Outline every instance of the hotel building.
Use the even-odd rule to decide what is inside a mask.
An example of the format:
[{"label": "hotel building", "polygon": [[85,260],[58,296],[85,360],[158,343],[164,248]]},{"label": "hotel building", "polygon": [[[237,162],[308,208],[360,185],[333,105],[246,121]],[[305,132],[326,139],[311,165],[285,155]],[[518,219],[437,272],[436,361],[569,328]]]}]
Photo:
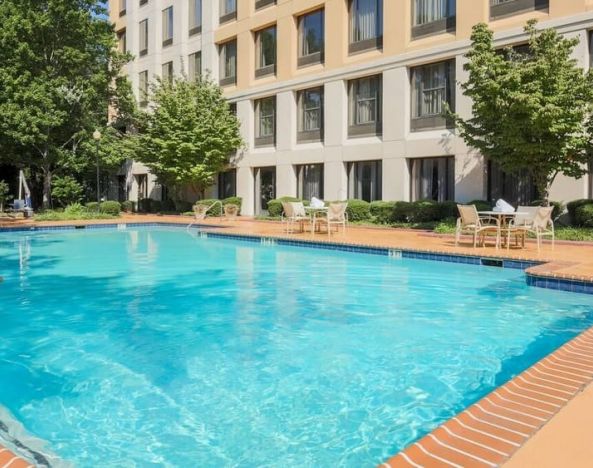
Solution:
[{"label": "hotel building", "polygon": [[[111,0],[109,12],[117,30],[121,47],[136,56],[126,69],[142,106],[146,104],[148,83],[156,77],[184,73],[190,78],[206,72],[221,84],[239,119],[246,148],[232,158],[231,168],[219,176],[211,195],[222,198],[233,195],[243,197],[243,213],[249,215],[265,211],[267,200],[283,196],[316,197],[329,200],[356,198],[367,200],[492,200],[501,197],[513,202],[529,202],[538,196],[528,178],[507,175],[464,144],[441,113],[445,102],[465,118],[471,114],[471,104],[458,87],[468,77],[463,68],[472,26],[486,21],[495,32],[495,41],[501,47],[526,43],[523,27],[528,19],[537,18],[542,27],[554,27],[567,36],[581,39],[573,56],[583,68],[589,67],[593,18],[593,0]],[[120,175],[120,198],[162,197],[161,189],[144,165],[129,161]],[[593,196],[592,176],[576,179],[558,176],[551,193],[552,200],[566,201]]]}]

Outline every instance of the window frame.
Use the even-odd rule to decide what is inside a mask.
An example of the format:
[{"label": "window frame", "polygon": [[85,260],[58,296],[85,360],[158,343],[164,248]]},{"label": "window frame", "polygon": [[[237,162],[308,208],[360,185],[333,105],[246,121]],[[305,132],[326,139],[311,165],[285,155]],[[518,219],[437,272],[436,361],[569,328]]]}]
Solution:
[{"label": "window frame", "polygon": [[[189,54],[188,59],[188,72],[189,78],[193,81],[199,78],[202,74],[202,67],[201,50],[200,50],[193,53]],[[199,62],[200,67],[196,67],[196,62]]]},{"label": "window frame", "polygon": [[173,42],[174,32],[174,16],[173,5],[172,5],[162,10],[162,47],[170,46]]},{"label": "window frame", "polygon": [[226,11],[226,0],[220,0],[219,5],[220,12],[219,19],[219,25],[233,20],[236,20],[237,16],[237,0],[234,0],[234,10]]},{"label": "window frame", "polygon": [[[255,46],[256,62],[255,77],[258,78],[276,74],[277,60],[277,25],[273,24],[261,29],[255,31]],[[262,60],[263,56],[262,49],[262,35],[273,29],[273,45],[274,63],[262,66]]]},{"label": "window frame", "polygon": [[[219,82],[220,86],[224,87],[225,86],[236,85],[237,81],[237,67],[238,61],[237,46],[237,42],[236,37],[223,43],[219,44],[219,71],[220,77]],[[223,70],[226,70],[226,66],[228,53],[228,48],[232,45],[234,48],[234,75],[226,75],[226,73],[222,73]],[[222,57],[224,51],[224,58]]]},{"label": "window frame", "polygon": [[[188,17],[189,23],[189,37],[193,36],[202,32],[203,14],[203,0],[189,0],[189,13]],[[200,19],[197,24],[194,24],[193,21],[196,17]],[[198,4],[199,6],[199,13],[195,13],[198,11]]]},{"label": "window frame", "polygon": [[[446,201],[455,201],[455,156],[447,155],[449,156],[441,156],[417,158],[412,158],[408,159],[409,163],[410,179],[410,200],[413,201],[432,200],[441,202]],[[445,160],[445,174],[444,179],[446,183],[445,191],[446,193],[443,200],[439,200],[437,195],[437,201],[430,197],[429,199],[418,196],[418,192],[422,191],[418,188],[417,175],[422,173],[422,166],[417,168],[416,165],[421,165],[428,161],[436,161],[439,160]]]},{"label": "window frame", "polygon": [[277,1],[278,0],[255,0],[255,11],[261,10],[262,9],[268,6],[276,5]]},{"label": "window frame", "polygon": [[[302,164],[296,165],[297,187],[297,197],[304,200],[313,197],[323,200],[324,198],[324,180],[325,172],[324,163],[313,163],[309,164]],[[305,192],[304,187],[306,172],[309,170],[320,170],[320,177],[319,192],[318,194],[305,197]]]},{"label": "window frame", "polygon": [[144,18],[139,24],[139,55],[140,57],[144,56],[148,54],[149,44],[149,27],[148,18]]},{"label": "window frame", "polygon": [[[419,90],[416,86],[418,73],[432,67],[441,65],[445,66],[445,78],[446,82],[444,88],[446,95],[444,102],[448,104],[453,112],[455,109],[455,94],[456,90],[455,71],[456,59],[444,60],[446,61],[435,62],[411,68],[410,72],[411,86],[411,108],[410,131],[415,132],[453,128],[455,123],[449,118],[441,114],[430,114],[416,115],[418,110]],[[428,90],[434,91],[442,88],[432,88]],[[423,87],[421,92],[425,92]]]},{"label": "window frame", "polygon": [[122,17],[126,15],[127,13],[127,0],[119,0],[119,17]]},{"label": "window frame", "polygon": [[[298,67],[303,67],[318,64],[323,64],[325,56],[325,8],[321,8],[302,15],[297,18],[298,38]],[[322,43],[320,51],[308,54],[304,54],[303,48],[304,44],[304,33],[303,29],[306,18],[316,14],[321,14],[321,41]]]},{"label": "window frame", "polygon": [[126,28],[122,28],[121,30],[116,33],[117,34],[118,46],[118,50],[123,53],[125,53],[128,51],[127,42],[127,30]]},{"label": "window frame", "polygon": [[355,41],[353,37],[353,33],[355,28],[353,11],[355,3],[363,0],[349,0],[348,13],[349,18],[348,21],[349,36],[348,41],[348,50],[350,55],[364,52],[372,50],[382,50],[383,46],[383,25],[384,21],[383,0],[368,0],[375,2],[378,19],[375,28],[379,31],[379,35],[371,38]]},{"label": "window frame", "polygon": [[[323,141],[324,135],[324,89],[323,85],[318,87],[297,90],[297,143],[306,143],[319,142]],[[305,113],[313,109],[318,109],[320,126],[318,129],[304,129]],[[318,92],[320,96],[320,103],[318,108],[305,109],[304,105],[306,93]]]},{"label": "window frame", "polygon": [[[254,102],[255,126],[255,132],[254,145],[256,148],[263,147],[270,147],[275,146],[276,142],[277,128],[277,100],[275,95],[256,99]],[[269,134],[262,135],[262,105],[267,101],[272,102],[272,113],[264,115],[267,118],[272,118],[272,134],[268,135]]]},{"label": "window frame", "polygon": [[[348,199],[361,199],[368,202],[377,201],[381,201],[383,198],[382,187],[383,189],[383,161],[379,159],[377,160],[368,160],[350,161],[346,163],[347,177],[347,195]],[[369,189],[371,193],[368,201],[363,197],[364,188],[361,186],[364,180],[363,175],[364,166],[370,166],[371,172],[371,185]],[[373,173],[375,177],[374,182],[372,177]]]},{"label": "window frame", "polygon": [[549,10],[549,0],[511,0],[496,4],[494,0],[489,0],[489,15],[491,20],[496,20],[515,15],[532,11],[544,11]]},{"label": "window frame", "polygon": [[149,91],[149,85],[148,70],[144,70],[139,72],[138,95],[139,107],[145,107],[148,105]]},{"label": "window frame", "polygon": [[[348,138],[357,138],[375,136],[382,136],[382,115],[383,105],[382,101],[383,95],[383,83],[382,74],[378,74],[354,79],[348,81]],[[364,98],[365,101],[375,100],[375,119],[373,122],[361,123],[356,123],[355,119],[358,107],[362,100],[356,97],[362,80],[375,80],[375,98]]]},{"label": "window frame", "polygon": [[[413,40],[444,33],[451,33],[456,31],[456,0],[447,0],[447,16],[438,20],[420,24],[416,24],[416,13],[418,2],[426,0],[411,0],[412,7],[411,28],[411,34]],[[452,15],[451,9],[455,10]],[[455,6],[451,7],[451,2]]]},{"label": "window frame", "polygon": [[[166,62],[161,65],[161,80],[163,80],[172,81],[174,76],[174,65],[172,60]],[[165,74],[165,69],[166,71],[166,77]]]}]

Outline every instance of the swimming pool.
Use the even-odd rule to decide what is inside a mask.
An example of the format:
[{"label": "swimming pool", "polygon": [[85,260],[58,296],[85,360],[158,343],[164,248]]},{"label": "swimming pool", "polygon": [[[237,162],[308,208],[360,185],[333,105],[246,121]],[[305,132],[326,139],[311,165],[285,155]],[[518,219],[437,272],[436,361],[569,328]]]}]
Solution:
[{"label": "swimming pool", "polygon": [[593,296],[527,287],[522,271],[288,246],[269,246],[243,241],[200,237],[177,228],[152,227],[106,230],[0,234],[0,321],[0,405],[33,436],[47,442],[47,450],[78,466],[108,466],[164,464],[175,466],[375,466],[593,324]]}]

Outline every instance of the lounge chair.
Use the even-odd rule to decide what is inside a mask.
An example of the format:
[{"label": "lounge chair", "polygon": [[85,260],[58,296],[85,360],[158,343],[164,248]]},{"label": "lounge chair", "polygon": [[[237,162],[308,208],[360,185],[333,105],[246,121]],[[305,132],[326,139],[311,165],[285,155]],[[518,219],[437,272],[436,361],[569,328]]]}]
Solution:
[{"label": "lounge chair", "polygon": [[327,211],[316,212],[313,218],[313,232],[317,226],[325,224],[327,228],[328,238],[331,234],[331,226],[338,226],[336,227],[342,226],[344,234],[345,233],[348,220],[347,211],[348,202],[342,202],[338,203],[329,203]]},{"label": "lounge chair", "polygon": [[497,218],[490,216],[480,216],[475,205],[457,205],[460,216],[457,221],[455,243],[458,246],[462,234],[472,235],[474,249],[477,245],[480,238],[482,244],[485,248],[485,236],[493,233],[496,237],[496,248],[499,248],[500,242],[500,225]]},{"label": "lounge chair", "polygon": [[281,220],[285,228],[286,234],[293,232],[293,228],[296,223],[300,226],[300,232],[304,232],[304,224],[311,221],[310,217],[306,212],[302,202],[282,202],[283,212]]},{"label": "lounge chair", "polygon": [[[548,236],[552,238],[552,248],[555,248],[555,232],[554,223],[552,219],[553,207],[535,207],[535,213],[528,220],[516,219],[509,224],[507,235],[507,249],[510,248],[510,235],[522,236],[523,245],[524,247],[526,237],[528,233],[534,234],[537,241],[538,253],[541,249],[541,238]],[[525,209],[534,207],[519,207]]]}]

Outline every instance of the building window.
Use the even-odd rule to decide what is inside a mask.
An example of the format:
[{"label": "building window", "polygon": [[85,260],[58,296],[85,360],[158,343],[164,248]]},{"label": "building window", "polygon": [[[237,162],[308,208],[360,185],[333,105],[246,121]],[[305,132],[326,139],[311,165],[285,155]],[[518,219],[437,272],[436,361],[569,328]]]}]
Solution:
[{"label": "building window", "polygon": [[139,23],[139,35],[140,33],[139,42],[139,55],[142,56],[146,55],[148,52],[148,18]]},{"label": "building window", "polygon": [[490,0],[490,15],[491,19],[496,19],[525,12],[537,10],[548,10],[549,6],[549,0]]},{"label": "building window", "polygon": [[454,31],[456,26],[456,0],[413,0],[413,18],[412,37],[416,38],[446,32]]},{"label": "building window", "polygon": [[218,198],[223,199],[236,196],[236,169],[232,169],[218,174]]},{"label": "building window", "polygon": [[138,188],[137,199],[137,201],[140,201],[144,199],[148,198],[148,175],[146,174],[139,174],[135,176]]},{"label": "building window", "polygon": [[173,63],[174,62],[170,61],[168,62],[163,64],[162,66],[161,79],[164,81],[171,81],[173,80],[174,70]]},{"label": "building window", "polygon": [[382,199],[382,161],[363,161],[348,163],[348,198],[353,199],[361,199],[370,202]]},{"label": "building window", "polygon": [[143,71],[139,73],[139,103],[141,107],[145,107],[148,104],[149,90],[148,71]]},{"label": "building window", "polygon": [[378,135],[382,134],[382,75],[377,75],[373,76],[352,80],[349,83],[349,126],[348,133],[349,137],[357,137]]},{"label": "building window", "polygon": [[236,84],[237,51],[237,44],[236,39],[219,45],[220,65],[220,85],[224,86]]},{"label": "building window", "polygon": [[194,81],[200,76],[202,72],[201,57],[201,50],[190,55],[189,56],[189,76],[190,80]]},{"label": "building window", "polygon": [[269,5],[274,5],[277,3],[276,0],[255,0],[255,9],[257,10],[265,7]]},{"label": "building window", "polygon": [[235,116],[237,116],[237,104],[236,102],[232,102],[230,103],[229,104],[229,111]]},{"label": "building window", "polygon": [[510,203],[516,205],[528,205],[539,198],[536,186],[532,178],[526,170],[516,174],[510,174],[501,169],[500,166],[492,161],[488,161],[487,166],[487,199],[494,202],[501,198]]},{"label": "building window", "polygon": [[309,200],[315,197],[320,199],[324,198],[324,164],[309,164],[307,165],[301,165],[297,166],[297,196],[304,200]]},{"label": "building window", "polygon": [[297,93],[298,115],[298,123],[297,142],[314,142],[323,140],[323,131],[324,111],[323,107],[324,93],[323,87],[302,90]]},{"label": "building window", "polygon": [[121,17],[125,15],[126,15],[127,3],[127,1],[125,0],[119,0],[119,16]]},{"label": "building window", "polygon": [[139,0],[139,6],[142,6],[147,4],[148,2],[148,0]]},{"label": "building window", "polygon": [[256,45],[256,61],[257,67],[255,71],[255,76],[260,77],[275,74],[276,70],[276,26],[272,26],[255,33]]},{"label": "building window", "polygon": [[163,36],[162,45],[163,47],[171,45],[173,42],[173,8],[172,6],[162,11],[162,28]]},{"label": "building window", "polygon": [[126,29],[123,29],[117,33],[118,47],[119,52],[123,53],[127,52],[127,36]]},{"label": "building window", "polygon": [[438,157],[434,158],[413,159],[410,161],[411,171],[411,197],[412,201],[427,200],[432,200],[440,202],[454,200],[454,157]]},{"label": "building window", "polygon": [[202,29],[202,0],[189,0],[189,35],[191,36],[200,33]]},{"label": "building window", "polygon": [[237,7],[236,0],[220,0],[220,13],[219,22],[222,23],[236,19],[237,13]]},{"label": "building window", "polygon": [[437,63],[414,68],[411,73],[412,79],[412,112],[411,131],[417,131],[447,128],[452,126],[452,121],[444,116],[445,104],[449,104],[450,110],[455,111],[455,61],[450,61]]},{"label": "building window", "polygon": [[299,35],[299,49],[298,66],[305,66],[313,64],[324,63],[324,10],[319,10],[307,14],[300,17],[298,21]]},{"label": "building window", "polygon": [[255,147],[268,146],[272,146],[275,144],[276,128],[276,96],[255,100]]},{"label": "building window", "polygon": [[259,215],[263,213],[267,210],[269,201],[276,198],[276,167],[262,167],[254,169],[255,195],[255,213]]},{"label": "building window", "polygon": [[350,9],[349,13],[350,19],[350,30],[349,53],[354,53],[372,49],[382,48],[383,34],[382,0],[350,0]]}]

